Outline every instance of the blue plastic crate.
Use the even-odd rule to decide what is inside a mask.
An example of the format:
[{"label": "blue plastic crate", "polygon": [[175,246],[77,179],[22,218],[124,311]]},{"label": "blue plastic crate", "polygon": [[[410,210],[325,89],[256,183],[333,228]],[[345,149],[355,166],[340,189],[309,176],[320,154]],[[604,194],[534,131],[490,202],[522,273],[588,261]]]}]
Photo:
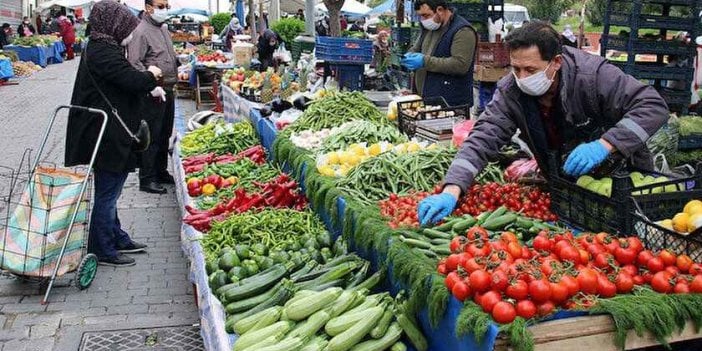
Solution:
[{"label": "blue plastic crate", "polygon": [[322,60],[337,63],[371,63],[373,54],[373,46],[372,41],[363,39],[358,39],[338,37],[317,37],[315,46],[316,50],[316,57]]},{"label": "blue plastic crate", "polygon": [[329,67],[334,73],[337,81],[338,81],[340,90],[358,91],[362,91],[364,86],[364,64],[334,64]]}]

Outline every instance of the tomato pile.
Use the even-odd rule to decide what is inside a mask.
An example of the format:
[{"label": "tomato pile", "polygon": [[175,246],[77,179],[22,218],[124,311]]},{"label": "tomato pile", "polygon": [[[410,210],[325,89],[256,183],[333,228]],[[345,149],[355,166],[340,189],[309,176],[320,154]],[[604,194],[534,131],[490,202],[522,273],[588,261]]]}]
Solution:
[{"label": "tomato pile", "polygon": [[219,175],[209,175],[209,176],[202,178],[191,177],[187,182],[187,187],[189,196],[194,197],[202,195],[208,196],[214,194],[217,190],[237,184],[239,178],[232,176],[225,178]]},{"label": "tomato pile", "polygon": [[527,187],[514,183],[501,184],[492,182],[481,185],[477,184],[473,185],[462,203],[458,204],[454,214],[457,215],[469,214],[475,216],[486,211],[492,211],[504,204],[511,211],[519,212],[528,217],[540,219],[546,221],[557,221],[557,216],[550,211],[550,206],[551,202],[549,194],[535,187]]},{"label": "tomato pile", "polygon": [[465,236],[455,237],[450,244],[451,255],[439,263],[438,272],[446,276],[445,285],[458,300],[463,301],[471,298],[498,323],[510,323],[518,316],[526,319],[547,316],[558,308],[588,308],[593,302],[592,296],[607,298],[632,292],[635,286],[649,284],[654,291],[661,293],[702,293],[702,265],[694,263],[688,255],[676,255],[667,249],[656,253],[645,249],[638,237],[616,238],[606,233],[584,234],[576,238],[570,233],[555,234],[543,231],[534,238],[532,247],[522,245],[512,232],[503,232],[499,239],[490,241],[486,230],[480,227],[473,227],[467,231]]},{"label": "tomato pile", "polygon": [[419,202],[431,194],[427,192],[418,192],[405,196],[399,196],[396,194],[391,194],[389,199],[379,201],[379,204],[381,215],[390,219],[388,224],[392,229],[396,229],[400,227],[419,227],[417,209]]}]

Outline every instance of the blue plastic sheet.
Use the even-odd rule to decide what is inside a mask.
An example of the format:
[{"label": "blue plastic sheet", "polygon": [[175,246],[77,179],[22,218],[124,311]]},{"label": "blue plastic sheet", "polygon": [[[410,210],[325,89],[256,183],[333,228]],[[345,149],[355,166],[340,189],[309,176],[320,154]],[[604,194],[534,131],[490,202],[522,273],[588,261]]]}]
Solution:
[{"label": "blue plastic sheet", "polygon": [[41,47],[37,46],[27,47],[12,45],[7,45],[2,49],[5,50],[12,51],[16,52],[20,61],[32,62],[43,67],[47,67],[47,47]]},{"label": "blue plastic sheet", "polygon": [[8,79],[13,77],[14,76],[12,64],[10,60],[8,59],[3,59],[1,60],[0,61],[0,79]]},{"label": "blue plastic sheet", "polygon": [[48,47],[47,54],[47,64],[55,64],[62,63],[63,61],[62,53],[66,51],[65,44],[61,41],[57,41],[52,44]]}]

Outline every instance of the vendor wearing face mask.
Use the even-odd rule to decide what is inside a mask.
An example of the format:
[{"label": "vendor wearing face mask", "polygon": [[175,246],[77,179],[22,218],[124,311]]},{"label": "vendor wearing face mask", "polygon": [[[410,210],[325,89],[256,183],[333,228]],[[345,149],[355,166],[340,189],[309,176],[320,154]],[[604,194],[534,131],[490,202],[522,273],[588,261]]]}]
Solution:
[{"label": "vendor wearing face mask", "polygon": [[128,45],[128,59],[133,66],[140,70],[145,70],[150,65],[158,67],[163,71],[163,80],[157,88],[149,94],[144,96],[142,109],[144,116],[150,127],[152,143],[148,150],[141,154],[141,163],[139,168],[140,190],[149,193],[167,193],[162,184],[174,184],[173,178],[167,171],[169,142],[173,127],[174,119],[174,101],[173,88],[177,81],[177,67],[178,63],[169,31],[164,23],[169,17],[168,13],[169,7],[168,0],[145,0],[145,11],[141,21],[134,32],[132,41]]},{"label": "vendor wearing face mask", "polygon": [[401,61],[402,65],[415,72],[415,90],[425,98],[442,96],[449,105],[473,105],[473,60],[477,43],[477,35],[475,31],[465,19],[453,13],[445,0],[415,0],[414,8],[421,21],[423,29],[421,35],[417,41]]},{"label": "vendor wearing face mask", "polygon": [[494,159],[502,145],[507,144],[518,129],[534,155],[544,176],[549,177],[548,152],[560,155],[559,171],[574,177],[585,175],[610,157],[615,160],[627,160],[630,165],[646,170],[653,169],[652,156],[644,143],[667,121],[669,112],[665,102],[653,88],[643,84],[600,57],[561,44],[562,37],[548,24],[543,22],[531,22],[507,35],[512,72],[499,81],[492,100],[481,115],[453,162],[445,178],[443,193],[426,198],[418,207],[418,218],[422,224],[438,222],[453,211],[460,196],[465,193],[473,181],[490,159]]}]

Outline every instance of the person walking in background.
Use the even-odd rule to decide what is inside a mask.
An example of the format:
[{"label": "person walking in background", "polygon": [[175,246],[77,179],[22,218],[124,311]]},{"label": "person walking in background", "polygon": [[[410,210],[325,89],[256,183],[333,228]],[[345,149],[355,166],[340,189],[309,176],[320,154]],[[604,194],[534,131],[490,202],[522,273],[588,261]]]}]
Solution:
[{"label": "person walking in background", "polygon": [[226,51],[231,51],[231,45],[233,44],[235,36],[244,34],[244,28],[240,24],[239,19],[234,15],[231,19],[228,25],[224,28],[220,34],[220,37],[225,45]]},{"label": "person walking in background", "polygon": [[301,20],[304,21],[305,19],[304,12],[302,8],[298,9],[297,14],[295,16],[296,18]]},{"label": "person walking in background", "polygon": [[21,37],[26,37],[34,35],[36,31],[33,25],[29,22],[29,17],[25,16],[22,23],[18,26],[17,31],[18,35]]},{"label": "person walking in background", "polygon": [[[128,127],[135,133],[140,121],[138,106],[133,102],[157,87],[157,79],[162,73],[159,68],[152,66],[143,71],[137,70],[126,60],[124,48],[132,38],[131,34],[138,25],[138,21],[127,8],[113,1],[100,1],[93,6],[89,19],[91,24],[90,40],[82,57],[75,82],[71,104],[103,110],[108,113],[108,124],[94,164],[94,199],[89,232],[88,251],[97,255],[100,265],[129,266],[135,264],[135,260],[123,253],[144,252],[147,246],[133,241],[121,227],[116,204],[128,175],[136,166],[136,155],[132,148],[132,140],[112,111],[116,111]],[[65,167],[88,164],[95,148],[102,119],[85,111],[71,110],[68,119],[65,150]]]},{"label": "person walking in background", "polygon": [[75,30],[72,21],[67,17],[62,15],[58,18],[60,33],[63,42],[66,48],[66,59],[71,61],[74,57],[73,45],[75,42],[76,37],[75,34]]},{"label": "person walking in background", "polygon": [[148,96],[142,97],[143,113],[151,128],[152,144],[142,155],[139,171],[140,190],[149,193],[162,194],[167,192],[161,184],[175,184],[174,179],[168,172],[168,157],[169,143],[173,128],[175,109],[173,88],[177,81],[177,61],[170,34],[164,23],[168,18],[167,12],[169,8],[168,0],[145,0],[145,11],[139,24],[134,32],[134,38],[127,48],[129,62],[136,68],[143,71],[149,66],[159,67],[163,72],[163,80],[160,87],[155,90]]},{"label": "person walking in background", "polygon": [[46,35],[53,33],[51,31],[52,20],[51,17],[47,17],[45,21],[42,24],[40,31],[41,34]]}]

